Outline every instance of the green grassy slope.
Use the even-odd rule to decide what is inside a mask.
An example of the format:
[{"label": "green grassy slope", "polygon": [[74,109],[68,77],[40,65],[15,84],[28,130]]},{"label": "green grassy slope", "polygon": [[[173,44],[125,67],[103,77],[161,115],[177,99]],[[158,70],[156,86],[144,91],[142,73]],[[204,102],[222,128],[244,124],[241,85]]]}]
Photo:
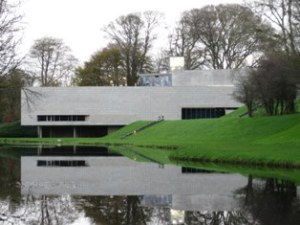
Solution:
[{"label": "green grassy slope", "polygon": [[129,143],[137,145],[151,146],[155,145],[160,146],[177,146],[179,150],[170,155],[175,158],[187,159],[192,160],[199,159],[207,161],[214,161],[248,163],[275,165],[279,164],[282,165],[295,165],[300,166],[300,114],[270,117],[241,118],[231,115],[223,118],[217,119],[185,120],[177,121],[165,121],[136,134],[122,140],[118,137],[129,131],[136,129],[137,123],[127,126],[126,129],[121,129],[115,134],[102,139],[102,141],[110,143]]},{"label": "green grassy slope", "polygon": [[177,145],[197,143],[201,144],[220,142],[226,143],[239,142],[243,143],[247,141],[249,143],[271,144],[278,143],[300,143],[300,114],[291,115],[272,117],[260,117],[250,118],[226,117],[218,119],[181,120],[177,121],[165,121],[147,129],[137,133],[122,140],[119,138],[121,135],[133,130],[147,122],[137,122],[127,126],[111,135],[107,136],[102,140],[118,142],[149,144],[170,144]]}]

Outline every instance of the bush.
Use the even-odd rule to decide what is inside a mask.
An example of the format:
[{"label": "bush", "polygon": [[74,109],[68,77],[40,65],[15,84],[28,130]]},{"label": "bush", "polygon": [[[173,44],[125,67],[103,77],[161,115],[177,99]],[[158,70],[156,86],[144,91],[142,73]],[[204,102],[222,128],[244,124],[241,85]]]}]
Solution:
[{"label": "bush", "polygon": [[27,127],[21,126],[20,121],[16,121],[18,122],[7,123],[0,125],[0,137],[37,137],[37,131],[36,127]]}]

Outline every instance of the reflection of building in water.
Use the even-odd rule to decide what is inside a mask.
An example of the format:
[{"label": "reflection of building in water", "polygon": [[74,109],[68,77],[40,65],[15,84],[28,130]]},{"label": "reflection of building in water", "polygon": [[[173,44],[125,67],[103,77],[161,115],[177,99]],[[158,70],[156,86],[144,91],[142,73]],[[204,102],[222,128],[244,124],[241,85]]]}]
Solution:
[{"label": "reflection of building in water", "polygon": [[46,146],[40,145],[36,148],[32,148],[32,153],[36,151],[36,155],[43,156],[105,156],[103,157],[111,156],[109,157],[116,156],[121,156],[120,154],[110,150],[109,148],[101,146],[88,146],[90,147],[84,146],[76,146],[78,145],[70,146]]},{"label": "reflection of building in water", "polygon": [[[213,210],[232,209],[237,207],[233,192],[232,191],[244,186],[248,179],[237,175],[225,174],[183,174],[180,167],[169,165],[162,168],[157,164],[151,163],[140,163],[121,157],[55,157],[45,156],[43,157],[22,157],[21,166],[22,194],[45,195],[57,195],[67,193],[74,195],[120,196],[125,195],[146,196],[142,202],[149,205],[155,203],[168,204],[170,208],[179,210],[183,209],[196,210]],[[38,160],[52,161],[57,160],[67,161],[70,160],[83,160],[89,166],[79,167],[37,167]],[[168,196],[166,197],[157,197],[154,199],[149,196]]]},{"label": "reflection of building in water", "polygon": [[140,204],[145,207],[149,207],[153,206],[158,207],[170,207],[172,204],[172,195],[142,195],[144,196],[140,196]]}]

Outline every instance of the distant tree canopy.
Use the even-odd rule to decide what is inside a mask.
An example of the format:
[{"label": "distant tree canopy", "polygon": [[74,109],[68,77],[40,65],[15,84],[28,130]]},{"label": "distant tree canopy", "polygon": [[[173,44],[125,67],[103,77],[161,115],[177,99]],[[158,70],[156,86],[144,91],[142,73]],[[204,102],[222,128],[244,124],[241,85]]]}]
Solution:
[{"label": "distant tree canopy", "polygon": [[262,22],[262,19],[254,14],[250,8],[236,4],[221,5],[216,6],[212,5],[207,6],[200,9],[194,9],[184,12],[178,24],[174,34],[170,35],[170,47],[169,51],[171,56],[185,56],[185,69],[199,69],[203,68],[220,69],[227,69],[244,67],[249,64],[251,58],[251,63],[255,62],[256,54],[261,54],[263,47],[272,35],[272,30],[270,26]]},{"label": "distant tree canopy", "polygon": [[61,39],[54,38],[50,37],[44,37],[36,40],[31,48],[30,53],[30,57],[32,60],[32,66],[33,70],[32,72],[39,81],[41,86],[57,86],[65,84],[68,84],[74,72],[75,68],[77,64],[77,59],[72,55],[69,47],[65,45]]},{"label": "distant tree canopy", "polygon": [[113,45],[111,45],[102,50],[95,53],[88,62],[85,62],[84,66],[76,69],[75,76],[73,80],[73,84],[81,86],[108,86],[113,85],[115,86],[126,85],[126,72],[124,68],[124,63],[121,56],[121,52],[119,48]]},{"label": "distant tree canopy", "polygon": [[259,66],[246,76],[241,79],[234,94],[235,98],[247,106],[249,115],[252,116],[253,108],[254,105],[258,105],[263,107],[268,115],[278,115],[294,113],[295,111],[295,101],[299,90],[300,80],[300,55],[293,55],[281,54],[275,53],[277,54],[270,54],[263,58],[259,62]]},{"label": "distant tree canopy", "polygon": [[282,51],[285,51],[286,54],[294,55],[295,54],[300,53],[300,1],[298,0],[249,0],[248,3],[254,12],[262,18],[270,22],[270,24],[274,27],[276,31],[275,40],[276,40],[275,44],[277,44],[276,48],[278,48]]}]

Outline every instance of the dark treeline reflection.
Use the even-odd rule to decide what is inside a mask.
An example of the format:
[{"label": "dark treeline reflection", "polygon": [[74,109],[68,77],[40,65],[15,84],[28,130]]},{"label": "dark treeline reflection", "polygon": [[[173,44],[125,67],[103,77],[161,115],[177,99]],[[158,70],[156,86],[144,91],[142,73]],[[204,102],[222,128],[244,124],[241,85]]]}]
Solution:
[{"label": "dark treeline reflection", "polygon": [[12,158],[4,158],[0,157],[0,199],[4,199],[8,198],[13,202],[19,202],[21,197],[20,192],[20,164],[19,160]]},{"label": "dark treeline reflection", "polygon": [[186,224],[213,225],[225,224],[226,225],[291,225],[300,224],[300,200],[297,196],[297,187],[294,183],[271,178],[272,179],[260,180],[254,180],[252,176],[249,176],[247,185],[239,190],[236,191],[237,197],[241,208],[237,211],[203,212],[185,212],[185,220]]},{"label": "dark treeline reflection", "polygon": [[244,198],[240,198],[241,207],[252,215],[254,221],[260,222],[258,224],[269,225],[291,225],[300,224],[300,200],[298,195],[297,197],[297,187],[294,183],[287,181],[280,180],[272,178],[264,180],[258,181],[253,180],[252,176],[249,176],[248,183],[246,187],[240,190],[244,195]]},{"label": "dark treeline reflection", "polygon": [[186,212],[185,215],[185,220],[186,224],[196,225],[250,225],[259,224],[254,221],[251,217],[251,215],[247,215],[247,213],[240,211],[236,211],[232,212],[228,211],[220,211],[218,212]]}]

